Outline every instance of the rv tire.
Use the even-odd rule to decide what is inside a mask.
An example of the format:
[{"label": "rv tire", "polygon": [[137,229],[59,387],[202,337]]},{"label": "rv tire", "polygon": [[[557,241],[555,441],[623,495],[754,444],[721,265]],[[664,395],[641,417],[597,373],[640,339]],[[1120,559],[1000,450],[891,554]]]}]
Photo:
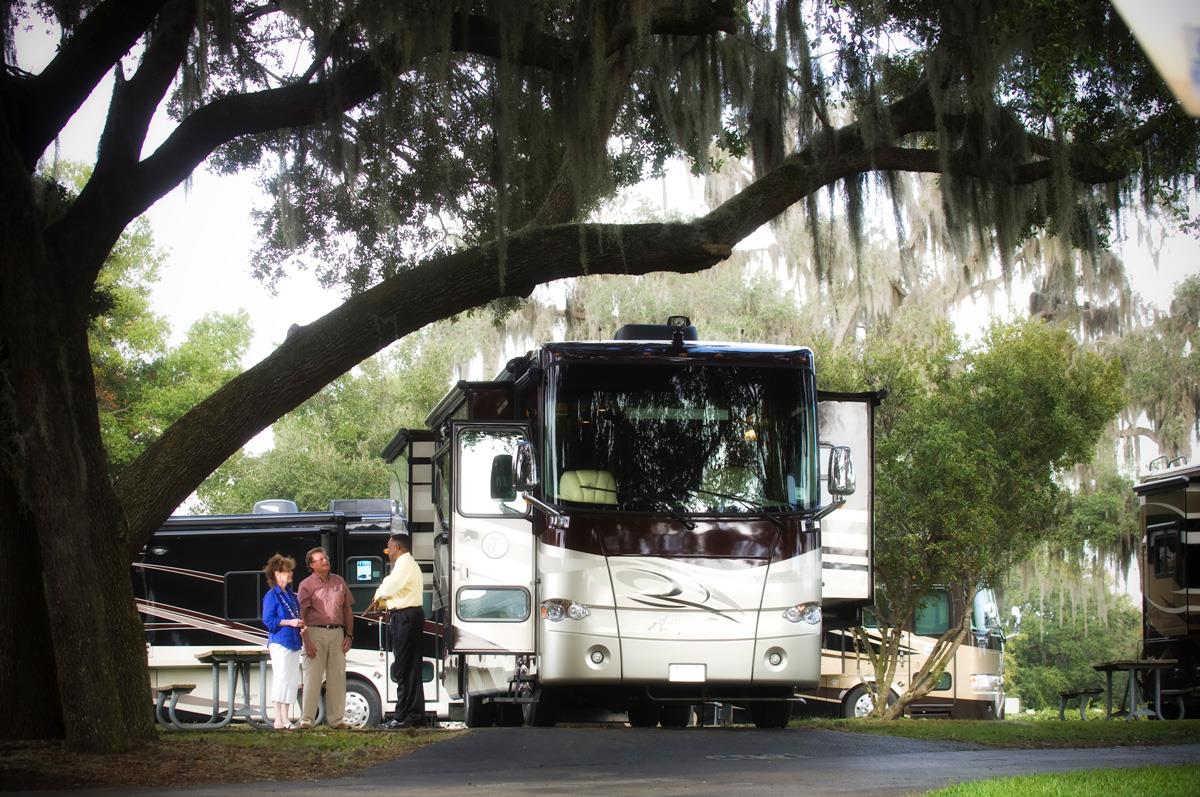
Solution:
[{"label": "rv tire", "polygon": [[375,689],[369,684],[354,678],[348,678],[346,685],[346,706],[344,718],[344,722],[352,728],[376,728],[383,719],[381,699]]},{"label": "rv tire", "polygon": [[485,703],[483,696],[471,693],[468,689],[464,689],[463,697],[464,719],[464,724],[469,728],[491,727],[495,718],[495,704]]},{"label": "rv tire", "polygon": [[655,704],[646,702],[636,702],[629,705],[627,711],[629,724],[633,727],[638,728],[654,728],[658,723],[658,709]]},{"label": "rv tire", "polygon": [[[874,708],[874,699],[866,684],[860,684],[850,691],[842,705],[842,717],[850,719],[866,717]],[[889,692],[888,705],[893,704],[896,699],[895,694]]]},{"label": "rv tire", "polygon": [[685,728],[689,725],[691,717],[691,706],[683,703],[662,703],[659,712],[661,728]]},{"label": "rv tire", "polygon": [[519,727],[523,725],[524,721],[524,716],[520,704],[501,704],[496,706],[497,712],[497,724],[503,727]]}]

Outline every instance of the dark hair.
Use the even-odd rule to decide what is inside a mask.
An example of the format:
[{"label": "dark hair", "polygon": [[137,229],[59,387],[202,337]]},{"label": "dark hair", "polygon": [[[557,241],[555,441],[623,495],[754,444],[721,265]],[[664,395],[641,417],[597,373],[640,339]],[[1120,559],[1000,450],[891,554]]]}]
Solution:
[{"label": "dark hair", "polygon": [[307,552],[305,557],[306,565],[311,568],[311,562],[313,557],[317,554],[324,554],[328,559],[328,554],[323,547],[315,547]]},{"label": "dark hair", "polygon": [[392,533],[389,539],[396,542],[398,546],[408,551],[412,550],[411,536],[405,533]]},{"label": "dark hair", "polygon": [[276,573],[282,571],[294,571],[297,562],[291,557],[276,553],[269,559],[264,568],[264,572],[268,582],[268,587],[272,588],[276,585],[275,578]]}]

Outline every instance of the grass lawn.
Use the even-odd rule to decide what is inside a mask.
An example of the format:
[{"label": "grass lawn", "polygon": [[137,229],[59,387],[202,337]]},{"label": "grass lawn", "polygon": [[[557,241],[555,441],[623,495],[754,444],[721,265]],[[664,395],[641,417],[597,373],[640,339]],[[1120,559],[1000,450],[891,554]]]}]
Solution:
[{"label": "grass lawn", "polygon": [[1107,797],[1191,797],[1196,794],[1200,783],[1200,764],[1130,768],[1085,770],[1067,773],[1043,774],[992,779],[962,784],[926,793],[925,797],[1092,797],[1101,793]]},{"label": "grass lawn", "polygon": [[1128,746],[1200,743],[1200,720],[1160,721],[1059,721],[1055,720],[1012,719],[1000,721],[938,720],[914,720],[810,719],[794,723],[796,727],[897,736],[932,741],[966,742],[995,747],[1033,749],[1048,748]]},{"label": "grass lawn", "polygon": [[156,740],[142,749],[115,755],[68,753],[61,742],[0,741],[0,790],[138,786],[183,786],[213,783],[319,779],[340,776],[377,763],[401,757],[424,745],[458,736],[461,730],[335,731],[323,727],[307,731],[275,732],[254,731],[242,725],[214,731],[159,732]]}]

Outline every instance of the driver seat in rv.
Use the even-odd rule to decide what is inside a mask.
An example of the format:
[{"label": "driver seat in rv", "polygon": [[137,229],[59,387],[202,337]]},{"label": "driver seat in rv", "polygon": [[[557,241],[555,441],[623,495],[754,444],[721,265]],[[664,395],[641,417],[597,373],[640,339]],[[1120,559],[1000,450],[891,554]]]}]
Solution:
[{"label": "driver seat in rv", "polygon": [[613,475],[608,470],[569,470],[563,472],[559,484],[559,498],[566,501],[596,504],[617,504],[616,484]]}]

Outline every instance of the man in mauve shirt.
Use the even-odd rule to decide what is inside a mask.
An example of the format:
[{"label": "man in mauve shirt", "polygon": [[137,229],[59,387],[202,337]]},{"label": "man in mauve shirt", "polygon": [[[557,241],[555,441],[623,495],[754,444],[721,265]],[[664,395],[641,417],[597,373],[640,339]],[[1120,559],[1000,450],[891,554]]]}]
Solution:
[{"label": "man in mauve shirt", "polygon": [[353,595],[344,579],[332,572],[327,552],[318,546],[307,553],[306,561],[311,574],[300,583],[298,594],[301,616],[305,624],[302,636],[307,662],[305,673],[301,728],[311,728],[315,723],[323,679],[325,683],[326,722],[332,728],[348,728],[344,722],[346,682],[345,657],[352,644],[353,632]]}]

